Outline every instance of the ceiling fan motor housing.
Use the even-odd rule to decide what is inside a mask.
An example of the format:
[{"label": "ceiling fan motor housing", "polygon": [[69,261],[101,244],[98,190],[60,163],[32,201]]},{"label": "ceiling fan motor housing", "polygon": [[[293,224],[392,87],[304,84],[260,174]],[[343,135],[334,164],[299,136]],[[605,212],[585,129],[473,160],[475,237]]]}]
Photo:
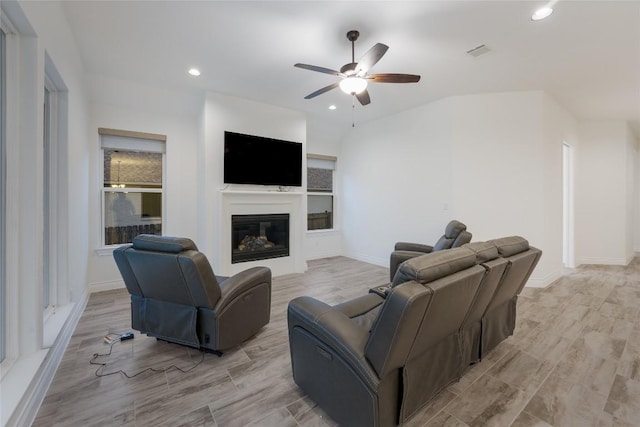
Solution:
[{"label": "ceiling fan motor housing", "polygon": [[341,67],[340,72],[348,76],[355,74],[355,69],[357,65],[357,63],[353,62],[352,63],[348,63]]}]

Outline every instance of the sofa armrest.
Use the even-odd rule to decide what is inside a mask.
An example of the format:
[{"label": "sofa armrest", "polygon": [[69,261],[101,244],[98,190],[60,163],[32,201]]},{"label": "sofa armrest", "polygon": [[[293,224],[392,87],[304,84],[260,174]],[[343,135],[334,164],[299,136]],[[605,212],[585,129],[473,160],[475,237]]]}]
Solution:
[{"label": "sofa armrest", "polygon": [[[290,301],[288,308],[288,324],[290,336],[294,328],[302,328],[337,354],[346,362],[371,389],[375,390],[379,382],[377,375],[365,358],[364,351],[369,335],[369,330],[359,326],[342,312],[312,297],[303,296]],[[292,344],[291,348],[292,356],[296,349]]]},{"label": "sofa armrest", "polygon": [[225,307],[234,301],[239,296],[257,286],[266,284],[269,288],[269,295],[271,287],[271,270],[266,267],[253,267],[228,278],[219,284],[221,291],[221,296],[214,307],[214,311],[218,313],[222,311]]},{"label": "sofa armrest", "polygon": [[424,244],[405,242],[397,242],[394,247],[394,250],[407,251],[412,251],[416,252],[429,253],[433,251],[433,246],[428,245]]}]

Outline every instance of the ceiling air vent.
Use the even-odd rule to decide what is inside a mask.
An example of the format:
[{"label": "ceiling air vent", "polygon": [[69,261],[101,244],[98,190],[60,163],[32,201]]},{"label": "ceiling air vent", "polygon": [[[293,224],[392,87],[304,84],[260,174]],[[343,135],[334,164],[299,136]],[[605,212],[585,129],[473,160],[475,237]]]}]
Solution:
[{"label": "ceiling air vent", "polygon": [[467,51],[466,53],[474,57],[478,57],[485,54],[490,52],[491,51],[485,44],[481,44],[481,45]]}]

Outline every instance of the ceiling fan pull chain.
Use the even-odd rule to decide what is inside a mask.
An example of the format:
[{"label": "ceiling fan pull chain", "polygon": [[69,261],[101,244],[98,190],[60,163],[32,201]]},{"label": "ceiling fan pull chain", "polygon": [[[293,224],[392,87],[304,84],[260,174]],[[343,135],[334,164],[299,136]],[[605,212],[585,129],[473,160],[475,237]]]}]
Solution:
[{"label": "ceiling fan pull chain", "polygon": [[354,119],[355,113],[355,95],[352,95],[352,128],[356,127],[355,126],[355,117]]}]

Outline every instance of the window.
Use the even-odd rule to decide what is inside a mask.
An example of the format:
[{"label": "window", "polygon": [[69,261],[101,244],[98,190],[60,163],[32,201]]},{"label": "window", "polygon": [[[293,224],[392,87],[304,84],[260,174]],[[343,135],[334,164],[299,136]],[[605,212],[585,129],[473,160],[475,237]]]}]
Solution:
[{"label": "window", "polygon": [[60,197],[65,193],[66,183],[64,176],[64,162],[66,150],[67,94],[67,88],[54,63],[45,50],[44,73],[43,115],[42,164],[42,271],[41,276],[42,282],[42,307],[44,311],[43,320],[47,321],[56,305],[66,300],[64,296],[59,299],[61,293],[60,285],[64,287],[65,269],[64,249],[62,236],[66,228],[64,219],[66,211]]},{"label": "window", "polygon": [[309,154],[307,156],[307,194],[308,230],[322,230],[333,229],[334,225],[334,219],[333,215],[334,209],[334,174],[336,163],[336,158],[332,156],[328,156]]},{"label": "window", "polygon": [[6,192],[6,153],[5,149],[6,119],[6,66],[5,43],[5,33],[0,28],[0,363],[5,359],[6,315],[6,279],[5,274],[6,250],[5,239],[6,221],[5,212],[6,200],[5,196]]},{"label": "window", "polygon": [[102,246],[117,245],[132,242],[133,238],[139,234],[162,234],[163,210],[163,186],[165,146],[166,136],[160,135],[100,128],[103,162],[102,209]]},{"label": "window", "polygon": [[55,121],[52,116],[56,113],[52,109],[52,93],[49,83],[45,81],[44,96],[43,150],[43,245],[42,249],[43,253],[42,280],[42,299],[43,309],[47,310],[52,304],[51,297],[55,290],[51,288],[54,283],[51,276],[51,252],[50,247],[52,242],[51,229],[51,172],[52,136],[51,127]]}]

